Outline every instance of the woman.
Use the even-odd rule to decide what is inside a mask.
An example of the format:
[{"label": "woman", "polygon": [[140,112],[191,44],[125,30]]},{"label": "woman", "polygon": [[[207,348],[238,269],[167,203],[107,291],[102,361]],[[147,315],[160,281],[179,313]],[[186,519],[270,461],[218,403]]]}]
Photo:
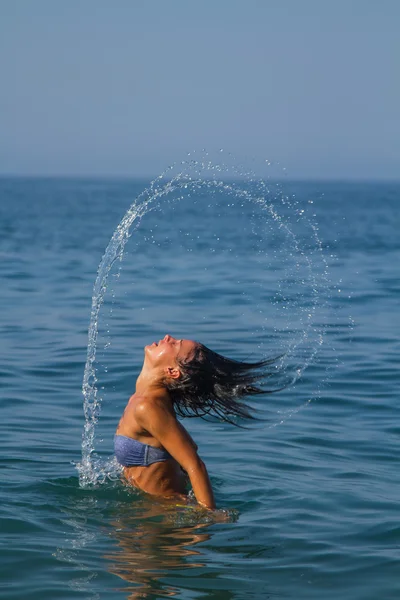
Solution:
[{"label": "woman", "polygon": [[253,384],[267,375],[260,370],[275,361],[263,361],[256,363],[246,363],[230,360],[210,350],[201,344],[190,340],[176,339],[167,334],[163,339],[145,347],[145,355],[142,370],[136,382],[136,390],[127,405],[118,426],[115,437],[115,452],[117,460],[124,468],[124,475],[131,484],[150,494],[167,497],[186,496],[187,475],[199,504],[209,509],[215,509],[215,500],[206,467],[197,452],[197,446],[189,434],[177,419],[177,414],[181,416],[199,416],[214,415],[232,423],[234,417],[252,418],[247,405],[237,401],[242,397],[266,392]]}]

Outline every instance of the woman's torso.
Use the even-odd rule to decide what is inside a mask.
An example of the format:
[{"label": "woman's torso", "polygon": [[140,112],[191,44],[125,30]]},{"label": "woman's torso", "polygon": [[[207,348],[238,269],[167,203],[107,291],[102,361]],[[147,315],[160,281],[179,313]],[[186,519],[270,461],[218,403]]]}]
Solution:
[{"label": "woman's torso", "polygon": [[[176,460],[171,457],[160,462],[156,462],[147,466],[130,466],[124,467],[124,474],[127,480],[133,485],[151,494],[155,495],[170,496],[176,494],[185,494],[186,490],[187,478]],[[141,443],[163,450],[164,448],[157,439],[139,425],[135,417],[135,409],[138,399],[134,394],[130,399],[119,422],[116,432],[117,435],[122,435],[135,440]],[[170,402],[168,395],[166,393],[165,402]],[[145,401],[151,403],[151,396]]]}]

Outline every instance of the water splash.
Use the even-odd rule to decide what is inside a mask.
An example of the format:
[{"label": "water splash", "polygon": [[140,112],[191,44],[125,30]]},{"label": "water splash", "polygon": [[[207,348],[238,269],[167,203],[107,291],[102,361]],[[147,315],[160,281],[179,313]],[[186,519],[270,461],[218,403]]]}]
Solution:
[{"label": "water splash", "polygon": [[[82,388],[84,399],[85,422],[82,445],[82,462],[77,465],[81,486],[87,486],[118,477],[120,470],[116,462],[112,459],[105,463],[95,455],[95,435],[102,399],[99,393],[96,364],[96,346],[98,338],[100,312],[104,301],[109,276],[115,263],[122,261],[127,241],[134,231],[138,229],[144,216],[157,209],[166,201],[172,204],[202,194],[212,199],[218,194],[225,198],[228,208],[230,199],[243,206],[252,202],[269,221],[275,224],[276,230],[286,241],[286,274],[278,284],[274,299],[274,304],[279,304],[280,310],[289,312],[293,303],[287,290],[297,282],[300,270],[303,278],[302,283],[309,296],[307,302],[297,312],[298,323],[295,330],[288,321],[286,328],[275,328],[276,336],[282,341],[284,354],[276,368],[276,374],[282,384],[288,385],[294,383],[314,359],[324,339],[324,323],[316,323],[317,316],[324,304],[324,289],[327,285],[327,266],[323,257],[321,243],[318,237],[318,228],[304,208],[299,208],[296,201],[285,195],[281,185],[266,179],[259,179],[254,172],[246,171],[230,162],[228,166],[219,162],[215,165],[204,152],[199,160],[190,159],[169,168],[152,182],[149,187],[136,198],[115,230],[100,263],[93,291],[87,355]],[[310,232],[308,244],[300,241],[294,230],[299,222],[306,223]],[[261,241],[258,252],[259,260],[267,260]],[[252,224],[254,235],[259,235],[259,222]]]}]

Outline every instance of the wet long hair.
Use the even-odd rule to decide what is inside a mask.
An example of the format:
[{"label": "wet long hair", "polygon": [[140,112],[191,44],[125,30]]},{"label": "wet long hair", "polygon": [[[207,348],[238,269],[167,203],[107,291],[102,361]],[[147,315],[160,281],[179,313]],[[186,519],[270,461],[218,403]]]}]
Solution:
[{"label": "wet long hair", "polygon": [[263,381],[274,373],[270,368],[281,357],[255,362],[242,362],[226,358],[201,344],[197,344],[194,354],[190,359],[179,363],[181,378],[166,381],[165,384],[170,394],[176,414],[183,417],[200,417],[204,419],[208,416],[217,418],[235,425],[237,418],[254,419],[254,410],[241,400],[247,396],[253,396],[278,391],[278,389],[265,389],[261,386]]}]

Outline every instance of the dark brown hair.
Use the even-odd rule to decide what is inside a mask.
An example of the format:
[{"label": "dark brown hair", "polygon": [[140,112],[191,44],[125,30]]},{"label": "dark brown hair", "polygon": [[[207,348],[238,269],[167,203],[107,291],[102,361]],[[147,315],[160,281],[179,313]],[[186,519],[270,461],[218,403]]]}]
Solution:
[{"label": "dark brown hair", "polygon": [[173,402],[176,413],[183,417],[215,417],[236,425],[235,418],[253,419],[252,408],[240,400],[247,396],[253,396],[278,391],[277,389],[267,390],[260,386],[265,379],[274,373],[266,368],[276,363],[279,357],[252,363],[233,360],[223,356],[198,343],[195,350],[194,356],[185,362],[180,362],[181,378],[165,382]]}]

